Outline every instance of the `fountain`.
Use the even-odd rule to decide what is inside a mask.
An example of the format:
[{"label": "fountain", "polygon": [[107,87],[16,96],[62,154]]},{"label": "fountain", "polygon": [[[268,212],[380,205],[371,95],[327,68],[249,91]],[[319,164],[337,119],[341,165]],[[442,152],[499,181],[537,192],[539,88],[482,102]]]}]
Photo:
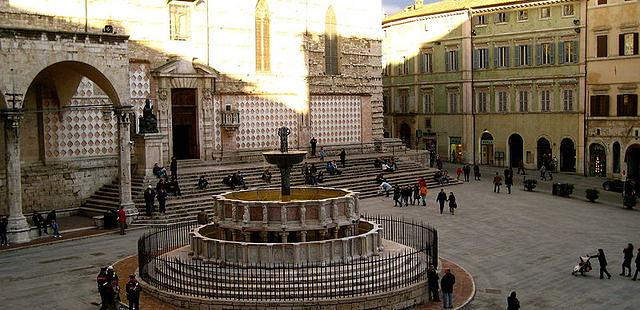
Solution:
[{"label": "fountain", "polygon": [[305,160],[306,151],[288,151],[289,128],[278,128],[280,150],[264,153],[265,160],[279,168],[281,175],[281,188],[261,188],[229,192],[214,196],[213,222],[203,225],[184,224],[158,230],[142,237],[139,242],[140,278],[154,295],[168,303],[192,309],[233,307],[237,309],[278,306],[294,309],[306,309],[311,299],[316,307],[405,308],[424,302],[426,285],[426,268],[429,263],[437,264],[437,234],[433,228],[424,224],[387,217],[367,217],[360,214],[358,193],[343,189],[320,187],[291,187],[290,173],[293,166]]}]

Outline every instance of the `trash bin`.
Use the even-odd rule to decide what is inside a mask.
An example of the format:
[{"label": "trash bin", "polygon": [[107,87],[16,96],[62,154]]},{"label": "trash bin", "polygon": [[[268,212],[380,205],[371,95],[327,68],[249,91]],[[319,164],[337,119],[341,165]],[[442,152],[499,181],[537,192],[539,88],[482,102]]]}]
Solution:
[{"label": "trash bin", "polygon": [[552,195],[558,195],[560,189],[561,183],[553,183],[552,186]]}]

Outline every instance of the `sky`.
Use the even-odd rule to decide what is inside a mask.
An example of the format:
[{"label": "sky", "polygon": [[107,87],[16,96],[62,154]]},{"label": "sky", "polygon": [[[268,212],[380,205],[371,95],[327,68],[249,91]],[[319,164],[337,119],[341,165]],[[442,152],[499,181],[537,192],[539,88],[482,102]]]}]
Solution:
[{"label": "sky", "polygon": [[[414,0],[382,0],[383,8],[386,14],[391,14],[404,9],[406,6],[414,4]],[[424,3],[429,3],[436,2],[439,0],[425,0]]]}]

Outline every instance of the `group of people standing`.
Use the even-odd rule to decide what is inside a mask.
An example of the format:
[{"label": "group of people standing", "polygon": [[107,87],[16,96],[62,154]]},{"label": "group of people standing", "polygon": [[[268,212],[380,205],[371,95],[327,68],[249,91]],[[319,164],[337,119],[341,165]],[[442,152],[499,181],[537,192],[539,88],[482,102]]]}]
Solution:
[{"label": "group of people standing", "polygon": [[[511,194],[511,188],[513,185],[513,172],[512,168],[508,168],[503,171],[504,180],[504,184],[508,191],[508,194]],[[500,172],[496,172],[496,173],[493,180],[494,188],[494,192],[496,193],[500,193],[500,189],[502,185],[503,177],[498,173]]]},{"label": "group of people standing", "polygon": [[455,283],[455,277],[449,268],[445,268],[445,273],[441,280],[434,266],[432,264],[428,266],[427,275],[427,282],[428,286],[429,300],[436,302],[440,302],[440,288],[442,293],[443,308],[447,309],[449,308],[453,308],[453,291]]},{"label": "group of people standing", "polygon": [[[101,310],[111,310],[120,309],[120,292],[119,279],[117,274],[112,266],[102,267],[96,279],[101,301]],[[125,288],[125,290],[130,310],[140,310],[139,305],[140,295],[142,288],[140,284],[136,279],[135,275],[131,274]]]},{"label": "group of people standing", "polygon": [[[632,267],[631,268],[632,260],[635,264],[635,272],[632,278],[635,282],[640,271],[640,248],[637,249],[637,254],[634,261],[633,259],[634,255],[634,248],[633,244],[629,243],[623,250],[623,257],[622,270],[619,275],[622,276],[631,277],[631,273]],[[589,257],[593,258],[597,258],[600,267],[599,271],[599,275],[600,279],[604,279],[604,275],[606,274],[608,279],[610,279],[611,275],[607,269],[608,263],[603,249],[598,249],[598,253]]]}]

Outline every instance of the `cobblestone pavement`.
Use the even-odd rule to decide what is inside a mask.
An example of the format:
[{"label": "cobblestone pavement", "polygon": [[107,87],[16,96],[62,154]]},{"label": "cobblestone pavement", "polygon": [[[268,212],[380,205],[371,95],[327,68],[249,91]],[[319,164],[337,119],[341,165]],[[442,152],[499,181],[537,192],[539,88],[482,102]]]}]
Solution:
[{"label": "cobblestone pavement", "polygon": [[[62,309],[66,310],[83,309],[98,309],[90,302],[100,302],[95,281],[100,267],[107,266],[117,260],[136,252],[136,242],[144,230],[129,231],[126,236],[114,235],[109,235],[13,251],[0,254],[0,298],[3,309],[11,310],[16,309]],[[118,275],[123,278],[128,275]]]},{"label": "cobblestone pavement", "polygon": [[[629,242],[640,247],[640,211],[628,210],[607,203],[593,204],[577,198],[562,198],[550,195],[550,191],[527,192],[519,188],[513,190],[513,195],[507,195],[504,186],[499,194],[494,193],[491,181],[486,177],[482,180],[449,187],[445,191],[455,191],[459,207],[454,215],[450,215],[447,208],[442,216],[437,210],[435,198],[439,189],[430,190],[428,207],[411,206],[407,208],[394,208],[390,198],[374,198],[361,201],[361,212],[373,214],[393,214],[431,223],[439,230],[440,255],[461,265],[473,275],[477,286],[476,298],[471,305],[471,309],[506,309],[506,297],[512,290],[516,291],[524,309],[638,309],[640,305],[640,281],[635,282],[620,276],[623,247]],[[595,269],[585,277],[574,277],[570,273],[580,255],[594,254],[599,247],[603,248],[609,261],[609,271],[613,276],[611,280],[599,280],[596,260],[594,265]]]}]

